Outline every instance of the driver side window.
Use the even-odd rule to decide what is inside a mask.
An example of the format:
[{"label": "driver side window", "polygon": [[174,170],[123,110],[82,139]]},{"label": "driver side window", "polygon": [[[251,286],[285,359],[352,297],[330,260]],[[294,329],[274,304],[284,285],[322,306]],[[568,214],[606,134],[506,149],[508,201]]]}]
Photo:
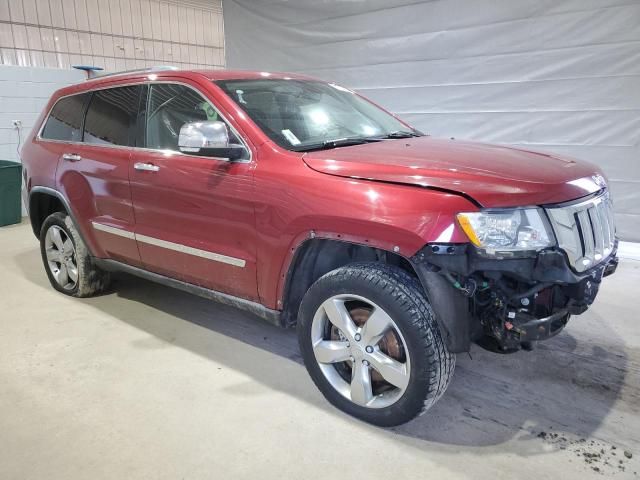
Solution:
[{"label": "driver side window", "polygon": [[[193,89],[181,84],[159,84],[150,85],[147,103],[147,113],[145,137],[145,147],[153,149],[179,151],[178,142],[181,127],[187,123],[205,121],[224,121],[212,105]],[[242,144],[230,128],[229,131],[230,142]]]}]

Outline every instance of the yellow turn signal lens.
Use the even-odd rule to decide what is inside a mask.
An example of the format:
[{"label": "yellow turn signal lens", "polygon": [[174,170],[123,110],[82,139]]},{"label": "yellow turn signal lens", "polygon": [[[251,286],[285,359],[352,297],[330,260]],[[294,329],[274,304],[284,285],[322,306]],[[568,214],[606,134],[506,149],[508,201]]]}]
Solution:
[{"label": "yellow turn signal lens", "polygon": [[458,222],[463,230],[470,240],[475,246],[480,247],[481,243],[475,232],[472,227],[470,222],[468,218],[465,214],[457,214],[456,218],[457,218]]}]

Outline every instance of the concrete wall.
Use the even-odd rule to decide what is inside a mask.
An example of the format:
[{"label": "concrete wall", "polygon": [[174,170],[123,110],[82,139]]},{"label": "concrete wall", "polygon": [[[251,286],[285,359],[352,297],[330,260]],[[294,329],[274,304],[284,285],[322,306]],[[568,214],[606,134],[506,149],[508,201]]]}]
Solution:
[{"label": "concrete wall", "polygon": [[23,126],[20,132],[22,139],[29,133],[39,115],[53,92],[63,86],[83,81],[85,77],[83,72],[72,70],[6,66],[0,65],[0,159],[19,161],[16,151],[18,143],[18,130],[14,128],[12,124],[13,120],[20,120]]},{"label": "concrete wall", "polygon": [[363,93],[432,135],[518,145],[586,159],[601,166],[611,181],[619,233],[624,239],[640,241],[640,0],[436,0],[420,2],[413,0],[369,0],[365,2],[340,0],[223,0],[228,67],[299,72],[338,82]]},{"label": "concrete wall", "polygon": [[[82,82],[85,77],[84,73],[76,70],[71,70],[25,67],[17,67],[0,65],[0,159],[16,161],[20,161],[17,151],[19,138],[22,143],[33,127],[36,120],[53,92],[59,88],[74,83]],[[22,127],[18,130],[13,125],[14,120],[22,121]],[[23,206],[23,214],[26,213]]]}]

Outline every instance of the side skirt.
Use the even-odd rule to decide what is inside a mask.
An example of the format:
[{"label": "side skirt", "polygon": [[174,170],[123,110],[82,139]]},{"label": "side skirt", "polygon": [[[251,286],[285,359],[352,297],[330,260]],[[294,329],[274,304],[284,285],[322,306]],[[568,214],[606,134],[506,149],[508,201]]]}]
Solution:
[{"label": "side skirt", "polygon": [[261,304],[220,292],[195,285],[135,267],[110,259],[93,258],[94,261],[98,267],[111,272],[123,272],[192,294],[246,311],[251,312],[269,323],[279,327],[283,327],[280,311],[267,308]]}]

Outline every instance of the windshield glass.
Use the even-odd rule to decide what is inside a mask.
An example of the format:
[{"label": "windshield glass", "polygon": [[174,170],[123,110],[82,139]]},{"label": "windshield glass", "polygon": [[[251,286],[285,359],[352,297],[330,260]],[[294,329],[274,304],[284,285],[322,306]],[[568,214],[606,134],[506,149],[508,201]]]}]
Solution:
[{"label": "windshield glass", "polygon": [[405,125],[388,113],[343,87],[318,81],[274,79],[257,79],[255,80],[229,80],[216,82],[251,118],[271,139],[284,148],[297,151],[306,151],[321,148],[331,148],[344,145],[380,140],[384,138],[399,138],[418,135],[418,132]]}]

